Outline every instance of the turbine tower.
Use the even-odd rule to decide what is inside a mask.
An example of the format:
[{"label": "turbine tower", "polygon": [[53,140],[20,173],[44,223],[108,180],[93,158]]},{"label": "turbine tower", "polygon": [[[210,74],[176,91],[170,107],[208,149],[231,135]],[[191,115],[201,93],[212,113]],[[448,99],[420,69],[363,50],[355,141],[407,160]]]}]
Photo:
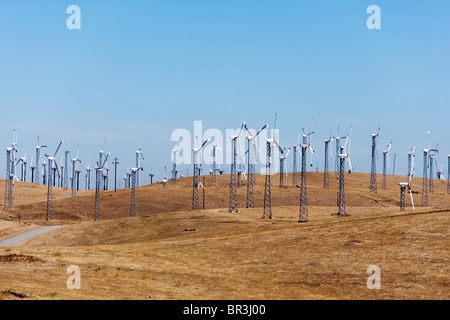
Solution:
[{"label": "turbine tower", "polygon": [[256,138],[262,131],[268,127],[268,124],[266,124],[261,128],[258,131],[254,136],[251,132],[244,121],[244,127],[247,131],[249,135],[247,138],[247,208],[254,208],[255,204],[254,196],[255,174],[255,169],[257,161],[257,147]]},{"label": "turbine tower", "polygon": [[[315,152],[312,148],[311,146],[312,136],[314,133],[314,131],[312,129],[312,122],[311,124],[311,128],[309,133],[306,133],[303,127],[302,126],[303,136],[303,145],[308,145],[308,147],[310,154],[310,164],[311,168],[313,166],[312,161],[312,156]],[[306,141],[309,140],[308,142]]]},{"label": "turbine tower", "polygon": [[230,174],[230,189],[229,208],[229,212],[238,212],[238,205],[237,182],[237,170],[236,166],[237,162],[237,139],[239,138],[239,134],[238,136],[231,136],[231,146],[232,160]]},{"label": "turbine tower", "polygon": [[174,185],[176,184],[177,176],[177,159],[178,145],[177,145],[172,152],[173,154],[173,161],[172,178],[172,184]]},{"label": "turbine tower", "polygon": [[434,176],[433,165],[433,161],[436,161],[436,153],[438,153],[437,145],[435,149],[430,149],[429,152],[429,166],[430,170],[429,185],[429,192],[432,193],[434,192]]},{"label": "turbine tower", "polygon": [[108,152],[105,159],[102,163],[98,162],[96,167],[94,169],[96,173],[96,185],[95,202],[94,221],[100,220],[101,218],[100,196],[101,187],[102,173],[105,164],[110,154]]},{"label": "turbine tower", "polygon": [[405,209],[405,195],[406,187],[408,187],[411,199],[411,202],[413,210],[415,210],[412,192],[411,182],[412,178],[412,173],[414,169],[414,157],[412,154],[412,159],[410,163],[410,167],[408,177],[408,182],[404,183],[399,183],[400,189],[400,211],[404,211]]},{"label": "turbine tower", "polygon": [[131,168],[131,180],[132,182],[131,199],[130,216],[135,217],[136,217],[136,183],[139,171],[143,171],[143,168],[141,167],[137,167],[139,168]]},{"label": "turbine tower", "polygon": [[153,184],[153,179],[154,175],[155,174],[151,173],[151,171],[149,172],[150,184]]},{"label": "turbine tower", "polygon": [[371,135],[372,139],[372,158],[371,169],[370,188],[370,192],[372,192],[377,193],[377,189],[376,170],[376,155],[377,147],[379,139],[380,131],[380,126],[379,126],[377,134],[373,134]]},{"label": "turbine tower", "polygon": [[[284,186],[284,178],[283,180],[284,174],[284,164],[288,155],[289,155],[291,149],[289,148],[286,154],[284,155],[280,155],[279,160],[280,158],[280,186],[278,187],[283,188]],[[286,173],[287,175],[287,171],[286,169]]]},{"label": "turbine tower", "polygon": [[86,165],[87,176],[85,177],[87,177],[86,182],[86,189],[89,190],[91,189],[90,184],[91,177],[91,173],[90,162],[87,167]]},{"label": "turbine tower", "polygon": [[69,163],[70,151],[65,151],[64,171],[63,180],[63,187],[66,191],[69,187]]},{"label": "turbine tower", "polygon": [[218,171],[217,166],[216,157],[217,153],[217,149],[222,150],[218,145],[213,145],[212,155],[213,159],[212,168],[211,174],[212,172],[212,183],[216,183],[216,179],[217,169]]},{"label": "turbine tower", "polygon": [[[340,147],[339,160],[340,167],[339,172],[339,188],[338,211],[338,217],[343,217],[347,216],[346,209],[345,186],[345,161],[347,161],[349,165],[349,173],[353,170],[351,163],[350,155],[351,133],[352,129],[350,126],[350,133],[348,137],[344,146]],[[348,142],[348,148],[346,151],[347,144]]]},{"label": "turbine tower", "polygon": [[[303,138],[303,142],[300,147],[301,147],[302,163],[301,185],[300,200],[300,207],[299,222],[308,222],[308,211],[307,190],[306,167],[306,149],[309,149],[311,159],[314,152],[311,145],[311,139],[313,132],[311,127],[310,133],[306,134],[304,132]],[[309,135],[309,142],[306,141]],[[311,161],[311,167],[312,165],[312,159]]]},{"label": "turbine tower", "polygon": [[53,205],[53,177],[52,179],[53,173],[53,166],[55,166],[57,171],[59,169],[58,168],[55,157],[61,146],[64,141],[62,140],[61,140],[53,156],[51,156],[47,154],[45,154],[45,158],[46,156],[48,160],[48,172],[47,183],[48,187],[47,198],[47,206],[46,219],[48,222],[49,218],[52,218],[53,220],[54,216]]},{"label": "turbine tower", "polygon": [[422,194],[422,206],[424,207],[428,207],[428,191],[429,193],[428,184],[428,179],[427,175],[428,169],[428,155],[430,150],[428,149],[423,149],[423,175]]},{"label": "turbine tower", "polygon": [[387,167],[390,167],[389,158],[389,153],[392,143],[392,141],[388,146],[386,150],[383,151],[383,173],[382,188],[383,190],[387,190]]},{"label": "turbine tower", "polygon": [[[140,161],[144,159],[141,148],[140,149],[136,151],[136,168],[140,168],[141,166]],[[137,172],[136,170],[136,184],[139,188],[140,186],[140,171],[142,170],[138,170]]]},{"label": "turbine tower", "polygon": [[202,143],[202,145],[197,148],[192,148],[193,154],[193,171],[194,169],[193,176],[193,189],[192,206],[192,210],[200,210],[200,206],[198,189],[201,182],[200,181],[200,174],[201,156],[201,152],[202,148],[206,145],[207,142],[209,142],[209,138]]},{"label": "turbine tower", "polygon": [[77,148],[77,154],[76,158],[73,158],[71,159],[72,163],[72,170],[71,189],[71,195],[72,197],[76,196],[76,181],[77,163],[81,163],[82,162],[78,159],[78,155],[79,151]]},{"label": "turbine tower", "polygon": [[[264,203],[263,220],[267,215],[269,219],[273,219],[272,210],[272,192],[271,186],[272,166],[274,154],[273,149],[275,144],[281,154],[283,154],[283,149],[279,145],[276,140],[275,132],[275,124],[274,129],[272,138],[266,140],[266,167],[265,184]],[[276,114],[275,116],[275,123],[276,125]]]},{"label": "turbine tower", "polygon": [[324,140],[325,146],[325,150],[324,155],[325,153],[324,164],[324,188],[329,188],[329,147],[330,143],[335,139],[331,137],[331,131],[330,133],[330,138],[326,140]]},{"label": "turbine tower", "polygon": [[31,183],[34,183],[34,176],[35,166],[33,166],[33,156],[30,163],[30,171],[31,179]]},{"label": "turbine tower", "polygon": [[46,145],[40,145],[39,140],[39,136],[37,137],[38,143],[38,144],[36,147],[36,166],[34,172],[35,170],[35,176],[34,180],[36,184],[40,184],[39,179],[40,179],[39,175],[40,173],[40,169],[39,165],[40,163],[40,150],[41,148],[45,148],[48,146]]},{"label": "turbine tower", "polygon": [[13,143],[12,147],[7,147],[6,150],[7,153],[6,166],[5,196],[4,207],[5,210],[12,210],[13,202],[13,189],[14,177],[13,168],[12,168],[14,164],[13,160],[14,156],[13,157],[13,152],[17,152],[17,149],[15,147],[15,143]]},{"label": "turbine tower", "polygon": [[[105,137],[103,146],[101,150],[99,150],[99,161],[96,163],[100,165],[104,163],[103,158],[105,154],[105,151],[106,139]],[[103,169],[102,172],[102,178],[100,182],[100,187],[104,190],[105,190],[105,186],[103,176]],[[103,187],[102,185],[103,183]]]},{"label": "turbine tower", "polygon": [[334,138],[336,142],[335,143],[335,170],[336,176],[340,171],[340,160],[339,155],[341,151],[341,146],[340,148],[341,143],[340,139],[346,139],[349,137],[345,136],[339,136],[339,130],[340,128],[338,126],[338,135],[335,137]]},{"label": "turbine tower", "polygon": [[306,148],[310,147],[309,146],[308,144],[302,144],[301,147],[302,162],[301,181],[300,205],[300,214],[298,223],[299,222],[307,222],[308,220],[308,213],[307,192],[306,167]]},{"label": "turbine tower", "polygon": [[416,146],[414,146],[408,154],[408,171],[407,175],[408,177],[411,173],[412,174],[411,168],[412,166],[412,158],[414,157],[414,153]]},{"label": "turbine tower", "polygon": [[283,149],[279,145],[274,138],[266,139],[266,167],[265,184],[264,203],[263,220],[267,215],[269,219],[273,219],[272,210],[272,193],[271,184],[272,168],[271,168],[273,160],[273,145],[277,146],[281,154],[283,154]]}]

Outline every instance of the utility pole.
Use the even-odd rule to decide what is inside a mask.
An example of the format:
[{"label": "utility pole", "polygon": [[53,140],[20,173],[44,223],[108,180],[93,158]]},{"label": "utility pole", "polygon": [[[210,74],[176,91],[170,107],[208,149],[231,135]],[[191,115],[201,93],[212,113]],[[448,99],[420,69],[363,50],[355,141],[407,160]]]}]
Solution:
[{"label": "utility pole", "polygon": [[113,162],[113,163],[115,167],[115,171],[114,184],[114,189],[116,193],[117,190],[117,166],[119,163],[117,157],[116,157]]}]

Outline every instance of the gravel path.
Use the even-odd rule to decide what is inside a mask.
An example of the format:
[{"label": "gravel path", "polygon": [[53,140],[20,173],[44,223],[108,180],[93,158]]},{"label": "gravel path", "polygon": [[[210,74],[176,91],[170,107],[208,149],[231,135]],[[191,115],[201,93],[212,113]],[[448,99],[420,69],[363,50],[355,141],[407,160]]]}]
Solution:
[{"label": "gravel path", "polygon": [[0,247],[8,247],[16,245],[40,235],[51,231],[59,228],[63,227],[63,225],[59,225],[57,226],[48,226],[40,227],[23,232],[0,241]]}]

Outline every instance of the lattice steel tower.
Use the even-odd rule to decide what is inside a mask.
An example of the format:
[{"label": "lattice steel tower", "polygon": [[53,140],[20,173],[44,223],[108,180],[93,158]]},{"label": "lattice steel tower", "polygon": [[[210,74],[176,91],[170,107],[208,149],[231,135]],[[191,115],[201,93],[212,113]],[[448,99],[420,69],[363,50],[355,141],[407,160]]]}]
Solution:
[{"label": "lattice steel tower", "polygon": [[175,185],[176,185],[177,175],[177,154],[178,150],[177,148],[172,151],[173,153],[173,160],[172,177],[172,184]]},{"label": "lattice steel tower", "polygon": [[339,192],[338,211],[338,215],[339,217],[343,217],[347,216],[346,209],[345,185],[345,161],[347,157],[348,156],[344,154],[340,154],[339,157],[340,168],[339,173]]},{"label": "lattice steel tower", "polygon": [[100,167],[95,167],[96,178],[95,182],[96,181],[95,185],[96,187],[95,198],[95,202],[94,221],[102,220],[101,219],[101,215],[100,196],[101,185],[102,175],[102,170],[104,170]]},{"label": "lattice steel tower", "polygon": [[6,147],[7,154],[6,161],[5,192],[4,209],[6,210],[10,210],[12,209],[13,201],[13,176],[11,168],[13,164],[12,163],[12,151],[15,150],[13,147],[8,147],[7,149]]},{"label": "lattice steel tower", "polygon": [[377,191],[376,169],[376,156],[377,136],[379,135],[372,135],[372,153],[371,168],[370,187],[370,192],[372,192],[376,193]]},{"label": "lattice steel tower", "polygon": [[[40,170],[40,149],[48,146],[44,145],[41,146],[39,142],[39,135],[38,138],[38,144],[36,147],[36,158],[35,175],[35,183],[40,184],[39,180]],[[45,173],[45,170],[44,171]]]},{"label": "lattice steel tower", "polygon": [[247,137],[247,146],[248,150],[247,155],[247,164],[248,162],[247,169],[247,208],[254,208],[255,204],[254,193],[255,178],[256,150],[254,144],[254,140]]},{"label": "lattice steel tower", "polygon": [[329,188],[329,147],[330,143],[335,139],[330,137],[330,139],[326,140],[324,140],[325,146],[325,150],[324,155],[325,153],[324,164],[324,188]]},{"label": "lattice steel tower", "polygon": [[307,191],[306,166],[306,148],[310,147],[308,145],[302,144],[301,147],[302,161],[301,182],[300,206],[300,208],[299,222],[307,222],[308,220],[308,212]]},{"label": "lattice steel tower", "polygon": [[250,131],[245,122],[243,124],[243,128],[245,128],[249,135],[247,137],[247,208],[254,207],[255,205],[254,195],[255,175],[255,170],[257,159],[257,147],[256,138],[262,131],[268,127],[268,124],[265,124],[254,136]]},{"label": "lattice steel tower", "polygon": [[428,207],[429,203],[428,202],[428,194],[429,190],[428,185],[428,179],[427,175],[428,169],[428,157],[429,149],[424,149],[423,152],[423,176],[422,195],[422,206],[424,207]]},{"label": "lattice steel tower", "polygon": [[218,145],[213,145],[212,154],[213,159],[211,172],[212,176],[212,183],[215,184],[216,182],[217,167],[216,156],[216,150],[218,147]]},{"label": "lattice steel tower", "polygon": [[299,149],[299,145],[294,145],[293,148],[293,181],[292,186],[295,187],[298,185],[297,178],[298,180],[297,173],[297,153]]},{"label": "lattice steel tower", "polygon": [[47,198],[47,206],[46,219],[48,222],[49,218],[53,219],[54,217],[53,204],[53,192],[52,190],[53,186],[52,182],[53,178],[53,164],[54,158],[50,157],[46,157],[48,158],[48,174],[47,183],[48,187]]},{"label": "lattice steel tower", "polygon": [[405,196],[406,184],[401,184],[400,182],[400,191],[401,189],[400,196],[400,211],[405,211]]},{"label": "lattice steel tower", "polygon": [[266,167],[265,184],[264,203],[263,220],[267,215],[271,220],[272,218],[272,204],[271,181],[271,168],[272,146],[272,139],[266,139]]},{"label": "lattice steel tower", "polygon": [[70,153],[69,151],[65,151],[64,169],[63,182],[63,188],[67,190],[69,186],[69,153]]},{"label": "lattice steel tower", "polygon": [[435,159],[435,155],[431,155],[430,153],[429,158],[429,166],[430,170],[429,177],[429,192],[432,193],[434,192],[434,180],[433,182],[434,176],[433,167],[433,163]]},{"label": "lattice steel tower", "polygon": [[198,189],[199,191],[200,179],[200,173],[201,159],[200,161],[201,155],[201,150],[209,140],[207,138],[199,148],[193,148],[193,182],[193,189],[192,206],[192,210],[200,210],[199,194]]},{"label": "lattice steel tower", "polygon": [[237,140],[238,136],[231,136],[231,142],[232,160],[230,174],[230,189],[229,208],[229,212],[238,212],[238,205],[237,182],[237,167],[236,169],[237,161]]},{"label": "lattice steel tower", "polygon": [[[284,163],[286,162],[287,156],[288,156],[290,152],[290,148],[289,148],[286,154],[281,156],[280,157],[280,186],[278,187],[283,188],[284,186]],[[287,172],[287,169],[286,170]]]},{"label": "lattice steel tower", "polygon": [[44,155],[47,157],[48,161],[47,166],[48,164],[48,172],[47,183],[48,187],[47,198],[47,205],[46,220],[49,220],[49,218],[54,218],[53,203],[53,193],[54,177],[57,169],[58,169],[55,157],[61,146],[64,141],[61,140],[53,156],[50,156],[46,154]]},{"label": "lattice steel tower", "polygon": [[142,171],[144,169],[141,167],[139,168],[131,168],[131,185],[132,183],[131,190],[131,197],[130,216],[132,217],[136,217],[136,185],[138,173],[138,171]]}]

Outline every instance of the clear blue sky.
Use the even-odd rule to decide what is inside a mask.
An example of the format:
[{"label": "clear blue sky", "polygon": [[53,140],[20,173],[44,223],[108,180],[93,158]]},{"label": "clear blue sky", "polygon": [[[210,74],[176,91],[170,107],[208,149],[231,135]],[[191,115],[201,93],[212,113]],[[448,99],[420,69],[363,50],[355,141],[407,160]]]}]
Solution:
[{"label": "clear blue sky", "polygon": [[[106,149],[119,158],[119,176],[123,176],[127,168],[134,166],[135,151],[142,146],[144,173],[151,169],[156,173],[155,180],[161,180],[165,165],[171,169],[171,150],[176,143],[169,141],[173,129],[184,128],[193,131],[193,120],[203,120],[203,129],[216,128],[223,131],[238,127],[244,120],[255,130],[267,122],[272,127],[275,112],[282,146],[295,144],[300,127],[309,127],[313,116],[315,133],[312,143],[317,152],[313,159],[314,165],[323,170],[323,140],[337,133],[338,125],[344,133],[353,125],[352,161],[357,171],[370,172],[371,135],[381,125],[380,150],[392,141],[391,155],[397,154],[396,173],[406,174],[407,153],[416,144],[418,151],[428,146],[427,131],[431,131],[432,144],[439,142],[438,160],[447,172],[447,156],[450,152],[448,133],[450,113],[450,2],[446,0],[422,1],[353,1],[230,0],[114,1],[23,1],[3,0],[0,4],[0,125],[0,145],[5,147],[11,144],[13,128],[17,129],[19,151],[31,160],[38,137],[54,151],[61,138],[66,141],[64,149],[71,147],[74,154],[78,143],[83,167],[98,160],[98,152],[107,138]],[[366,27],[367,7],[374,4],[381,8],[381,30],[370,30]],[[81,30],[68,30],[66,8],[73,3],[81,8]],[[416,152],[417,175],[421,175],[422,157]],[[0,156],[1,177],[5,174],[5,156]],[[381,152],[377,165],[381,174],[382,160]],[[292,171],[292,160],[290,156],[287,170]]]}]

